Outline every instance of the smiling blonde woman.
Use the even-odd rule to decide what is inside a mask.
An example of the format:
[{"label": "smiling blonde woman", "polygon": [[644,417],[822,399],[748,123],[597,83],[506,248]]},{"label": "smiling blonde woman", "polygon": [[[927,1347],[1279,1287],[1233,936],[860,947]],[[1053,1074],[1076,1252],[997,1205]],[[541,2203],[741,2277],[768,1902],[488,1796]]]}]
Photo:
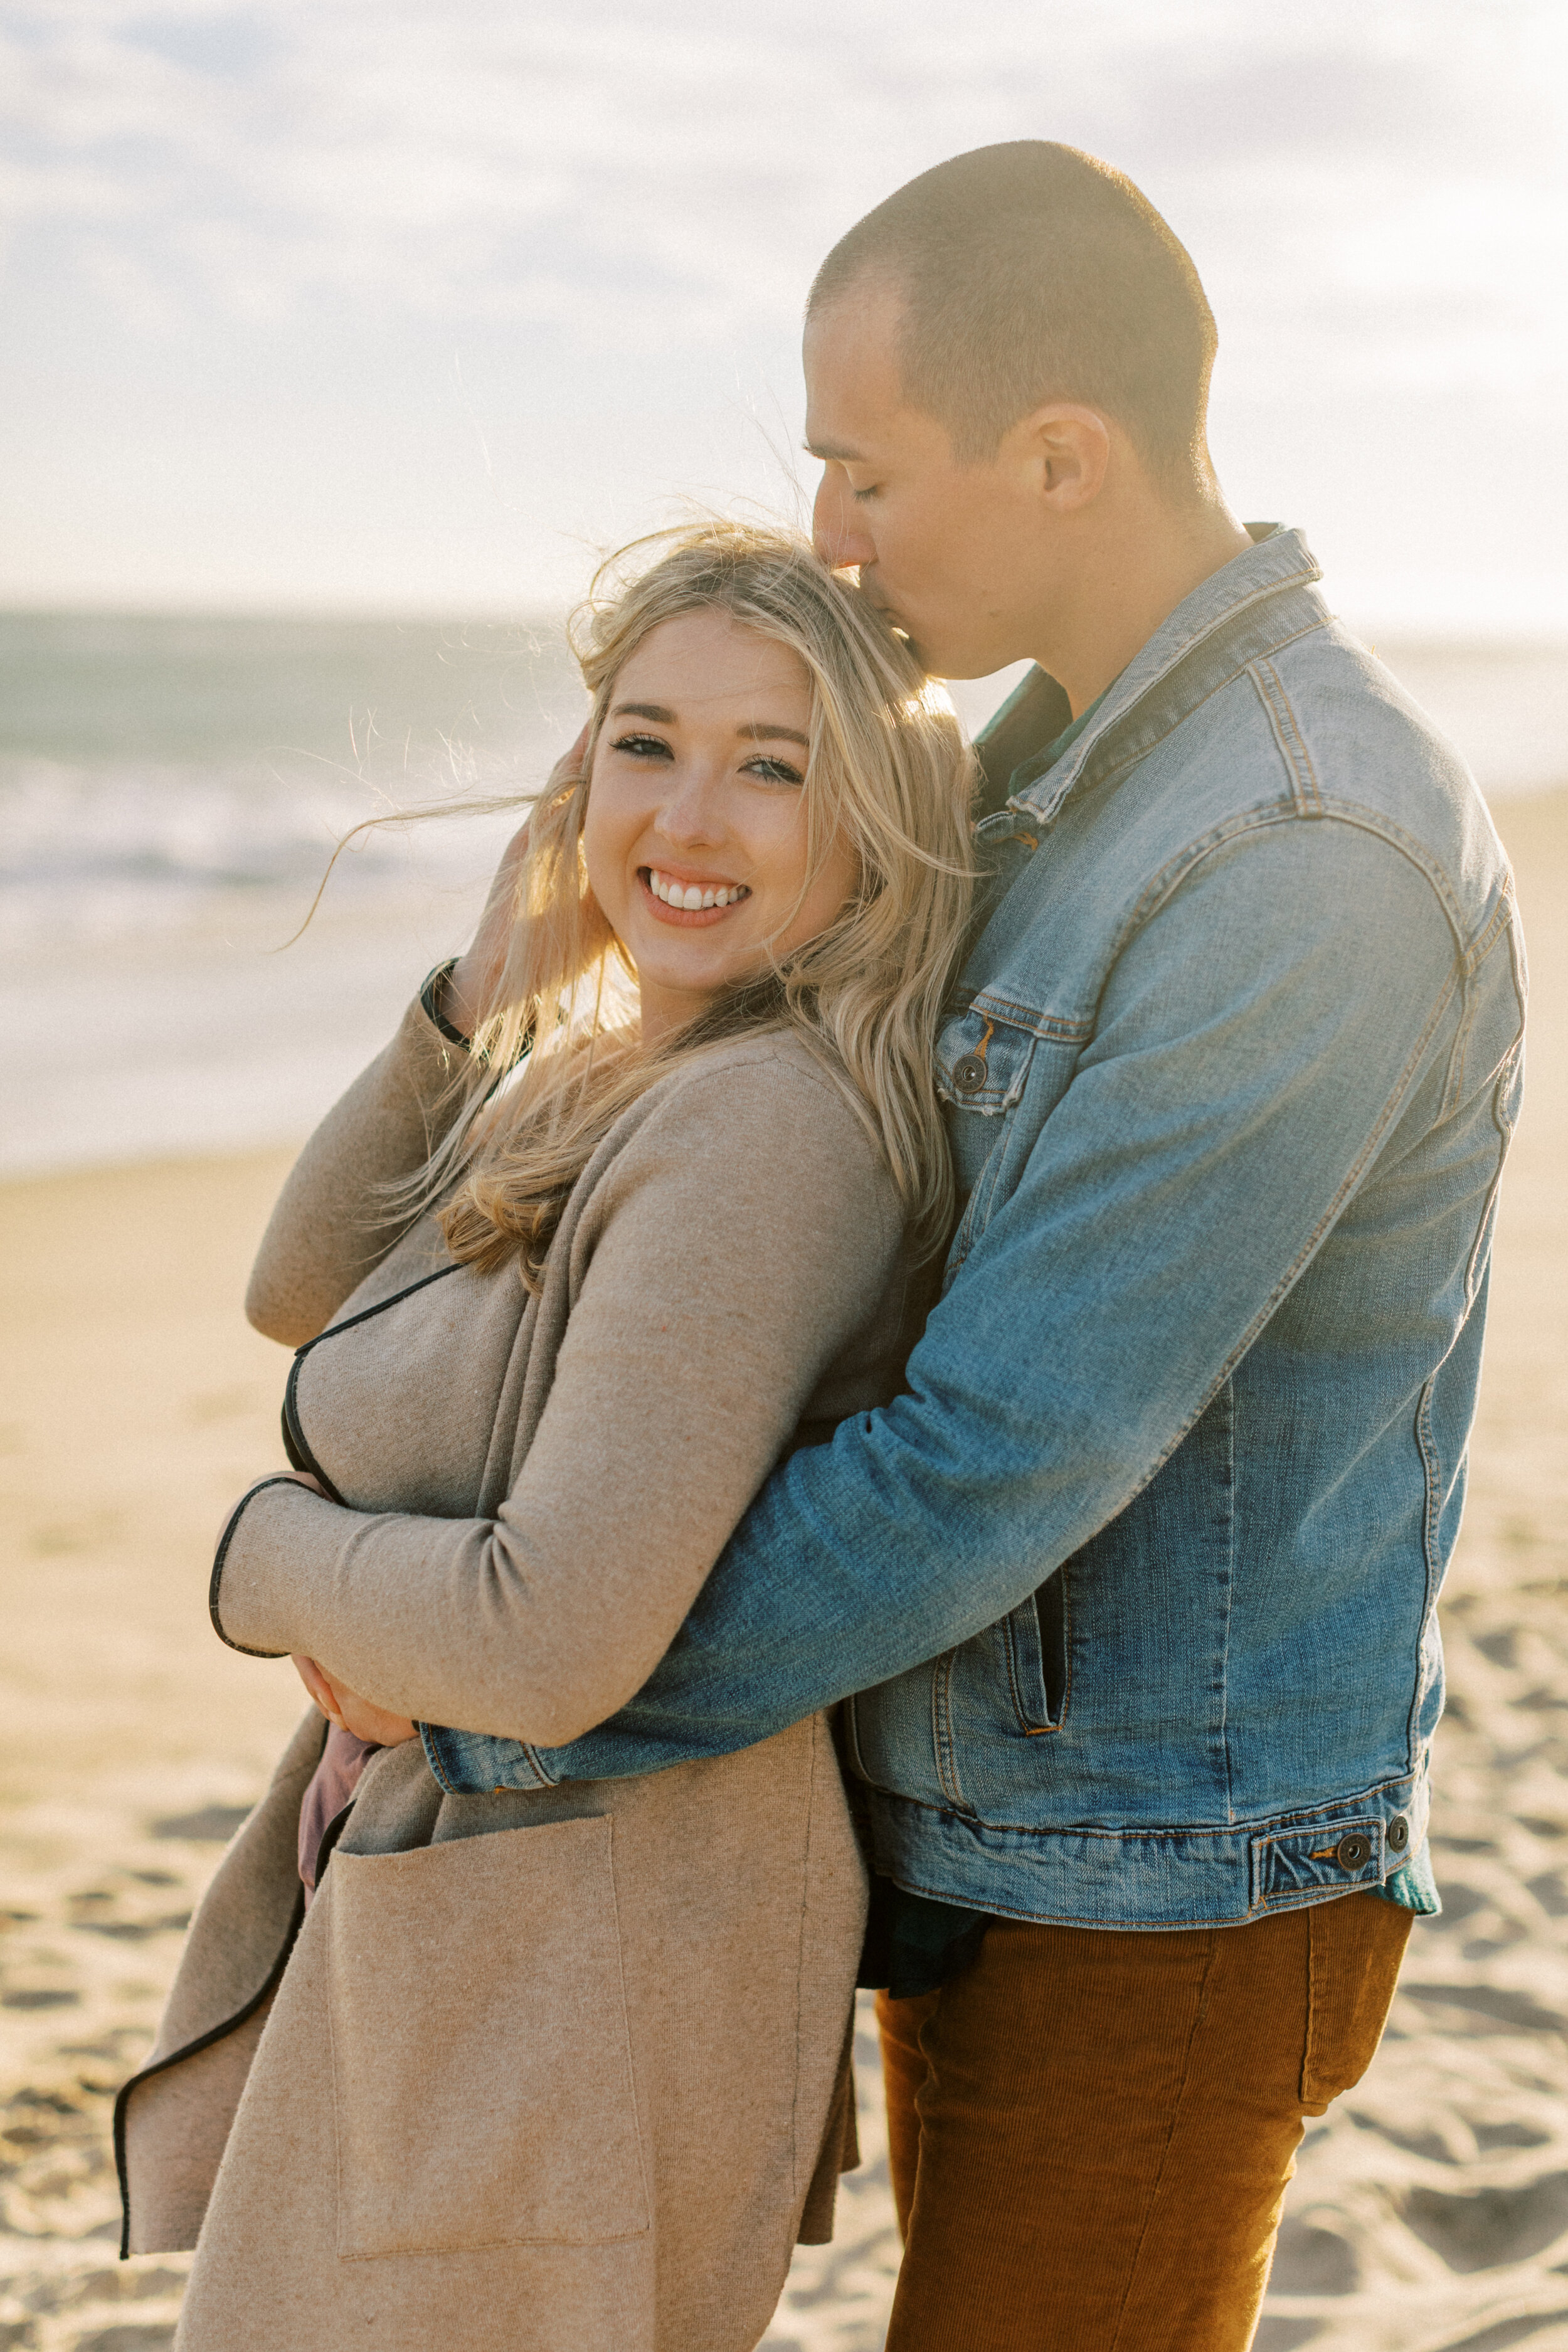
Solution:
[{"label": "smiling blonde woman", "polygon": [[[746,2352],[768,2326],[795,2241],[830,2235],[834,2181],[854,2149],[846,2054],[866,1887],[826,1723],[815,1717],[742,1751],[634,1780],[554,1786],[542,1753],[608,1717],[643,1684],[779,1454],[892,1393],[952,1196],[931,1066],[933,1028],[969,902],[968,759],[952,714],[882,619],[790,535],[722,526],[679,537],[592,614],[582,650],[591,720],[506,856],[474,946],[438,976],[304,1150],[264,1238],[248,1303],[258,1328],[298,1349],[284,1414],[294,1473],[253,1486],[228,1518],[213,1571],[212,1616],[226,1643],[261,1657],[294,1654],[322,1712],[311,1710],[199,1912],[152,2062],[122,2094],[119,2121],[130,2250],[198,2249],[179,2338],[187,2352],[376,2351]],[[440,1761],[455,1731],[502,1741],[493,1795],[451,1794]]]}]

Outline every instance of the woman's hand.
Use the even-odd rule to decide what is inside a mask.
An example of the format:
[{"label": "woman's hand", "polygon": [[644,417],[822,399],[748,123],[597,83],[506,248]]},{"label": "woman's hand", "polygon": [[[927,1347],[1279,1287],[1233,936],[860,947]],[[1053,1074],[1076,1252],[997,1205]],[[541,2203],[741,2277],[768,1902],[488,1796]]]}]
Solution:
[{"label": "woman's hand", "polygon": [[[467,1037],[472,1038],[504,962],[509,935],[516,917],[516,883],[529,841],[529,824],[526,820],[509,842],[500,861],[474,940],[454,966],[446,982],[442,1007],[447,1020]],[[576,781],[587,741],[588,728],[585,724],[575,741],[552,770],[545,793],[552,793]]]},{"label": "woman's hand", "polygon": [[386,1748],[411,1740],[416,1736],[416,1726],[409,1718],[393,1714],[350,1690],[343,1683],[328,1674],[315,1660],[295,1654],[291,1659],[310,1697],[328,1719],[363,1741]]}]

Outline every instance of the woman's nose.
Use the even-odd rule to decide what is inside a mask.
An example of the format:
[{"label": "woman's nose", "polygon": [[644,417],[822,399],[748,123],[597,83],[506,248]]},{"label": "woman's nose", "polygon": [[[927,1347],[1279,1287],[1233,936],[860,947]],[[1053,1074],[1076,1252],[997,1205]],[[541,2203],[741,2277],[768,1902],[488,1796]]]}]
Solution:
[{"label": "woman's nose", "polygon": [[833,570],[868,565],[876,562],[876,548],[855,503],[843,467],[830,463],[826,466],[814,502],[813,538],[819,555]]},{"label": "woman's nose", "polygon": [[656,831],[677,847],[714,846],[721,839],[723,827],[715,788],[710,779],[698,775],[686,778],[663,803],[656,821]]}]

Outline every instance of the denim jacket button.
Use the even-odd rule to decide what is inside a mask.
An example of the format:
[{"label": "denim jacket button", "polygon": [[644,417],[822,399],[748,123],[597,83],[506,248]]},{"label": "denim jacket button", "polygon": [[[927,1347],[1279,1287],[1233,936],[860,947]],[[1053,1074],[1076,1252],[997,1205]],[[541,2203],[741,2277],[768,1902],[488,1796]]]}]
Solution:
[{"label": "denim jacket button", "polygon": [[952,1069],[952,1084],[961,1091],[967,1093],[977,1091],[986,1083],[987,1065],[984,1058],[976,1055],[966,1055],[959,1059]]},{"label": "denim jacket button", "polygon": [[1391,1851],[1396,1853],[1403,1853],[1409,1842],[1409,1827],[1405,1816],[1395,1815],[1387,1822],[1384,1834],[1386,1844]]},{"label": "denim jacket button", "polygon": [[1342,1838],[1335,1850],[1335,1858],[1342,1868],[1348,1872],[1358,1870],[1369,1860],[1371,1853],[1370,1840],[1363,1833],[1352,1832]]}]

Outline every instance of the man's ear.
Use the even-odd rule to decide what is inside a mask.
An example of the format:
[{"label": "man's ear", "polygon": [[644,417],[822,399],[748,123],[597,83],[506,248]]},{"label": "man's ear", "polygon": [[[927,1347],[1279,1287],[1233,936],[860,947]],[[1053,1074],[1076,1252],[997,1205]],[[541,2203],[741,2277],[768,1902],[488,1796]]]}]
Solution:
[{"label": "man's ear", "polygon": [[1000,454],[1026,469],[1037,493],[1060,516],[1075,512],[1091,503],[1104,485],[1112,455],[1111,427],[1100,411],[1076,404],[1054,403],[1044,405],[1022,419],[1005,436]]}]

